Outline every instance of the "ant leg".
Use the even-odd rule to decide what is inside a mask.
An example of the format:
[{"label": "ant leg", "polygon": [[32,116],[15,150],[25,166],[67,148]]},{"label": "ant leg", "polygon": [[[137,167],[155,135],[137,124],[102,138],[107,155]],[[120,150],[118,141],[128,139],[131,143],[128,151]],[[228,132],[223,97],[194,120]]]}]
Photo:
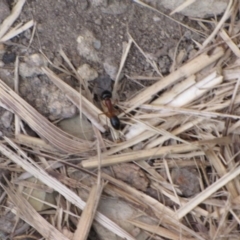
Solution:
[{"label": "ant leg", "polygon": [[113,105],[117,105],[119,101],[117,100],[119,99],[114,99],[112,102]]},{"label": "ant leg", "polygon": [[98,114],[98,118],[99,122],[100,120],[99,116],[102,115],[106,115],[106,126],[108,126],[107,117],[107,112],[103,112],[103,113]]},{"label": "ant leg", "polygon": [[105,112],[98,114],[98,118],[99,122],[100,120],[99,116],[103,115],[107,115],[106,114]]}]

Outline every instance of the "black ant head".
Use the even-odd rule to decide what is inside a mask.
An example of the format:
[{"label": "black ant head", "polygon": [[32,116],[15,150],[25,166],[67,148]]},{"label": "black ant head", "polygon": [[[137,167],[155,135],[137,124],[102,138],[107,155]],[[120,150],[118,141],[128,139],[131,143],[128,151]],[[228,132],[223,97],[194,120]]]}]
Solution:
[{"label": "black ant head", "polygon": [[112,98],[112,93],[108,90],[104,90],[101,94],[101,99],[104,100]]}]

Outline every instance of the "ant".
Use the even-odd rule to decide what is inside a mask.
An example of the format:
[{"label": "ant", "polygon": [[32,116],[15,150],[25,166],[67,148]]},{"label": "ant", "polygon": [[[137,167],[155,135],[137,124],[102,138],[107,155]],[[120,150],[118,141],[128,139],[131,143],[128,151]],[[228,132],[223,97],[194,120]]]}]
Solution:
[{"label": "ant", "polygon": [[103,100],[105,105],[108,111],[108,112],[105,113],[110,120],[110,122],[113,128],[117,130],[119,130],[121,126],[121,124],[119,118],[115,115],[114,110],[114,108],[111,100],[112,96],[112,93],[110,91],[106,90],[104,90],[101,95],[102,102]]}]

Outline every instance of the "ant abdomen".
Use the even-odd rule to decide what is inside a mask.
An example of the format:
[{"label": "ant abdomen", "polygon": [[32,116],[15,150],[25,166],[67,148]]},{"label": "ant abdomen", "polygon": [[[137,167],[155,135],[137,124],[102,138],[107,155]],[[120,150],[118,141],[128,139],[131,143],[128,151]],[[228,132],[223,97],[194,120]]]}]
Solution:
[{"label": "ant abdomen", "polygon": [[119,130],[120,130],[121,124],[119,118],[116,116],[112,116],[110,119],[111,124],[114,129]]}]

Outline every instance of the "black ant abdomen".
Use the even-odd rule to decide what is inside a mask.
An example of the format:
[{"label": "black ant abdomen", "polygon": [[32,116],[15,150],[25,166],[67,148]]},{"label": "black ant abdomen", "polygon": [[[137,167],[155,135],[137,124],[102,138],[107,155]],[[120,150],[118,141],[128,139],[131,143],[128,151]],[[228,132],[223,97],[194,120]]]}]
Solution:
[{"label": "black ant abdomen", "polygon": [[116,116],[114,116],[110,118],[110,121],[113,128],[117,130],[120,130],[121,124],[119,118]]}]

